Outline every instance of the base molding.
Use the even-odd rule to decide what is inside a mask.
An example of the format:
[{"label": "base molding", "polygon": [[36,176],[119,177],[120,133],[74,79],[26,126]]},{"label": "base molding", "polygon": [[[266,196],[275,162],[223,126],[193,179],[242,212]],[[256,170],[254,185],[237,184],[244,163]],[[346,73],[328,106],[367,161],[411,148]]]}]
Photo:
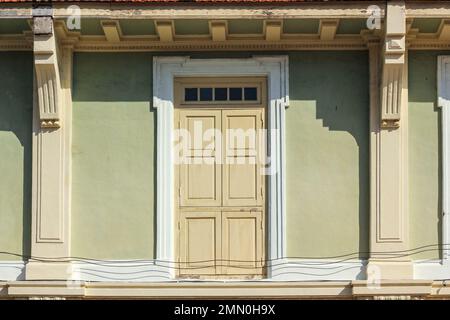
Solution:
[{"label": "base molding", "polygon": [[69,281],[22,281],[0,282],[0,299],[74,299],[110,299],[114,298],[153,299],[278,299],[350,299],[397,300],[450,298],[450,291],[443,281],[410,280],[382,281],[379,288],[372,288],[367,281],[356,280],[354,281],[318,281],[296,282],[183,282],[123,282],[80,282],[76,283]]},{"label": "base molding", "polygon": [[27,263],[25,267],[25,280],[67,280],[71,279],[72,271],[72,264],[69,262],[39,262],[33,261]]},{"label": "base molding", "polygon": [[380,300],[407,300],[413,298],[424,298],[430,296],[432,292],[432,287],[433,281],[427,280],[382,280],[378,283],[373,283],[372,281],[364,280],[356,280],[352,281],[353,295],[356,298],[368,298]]},{"label": "base molding", "polygon": [[387,261],[385,260],[381,261],[374,259],[369,259],[367,267],[367,278],[370,279],[394,280],[403,279],[414,279],[414,266],[412,261]]}]

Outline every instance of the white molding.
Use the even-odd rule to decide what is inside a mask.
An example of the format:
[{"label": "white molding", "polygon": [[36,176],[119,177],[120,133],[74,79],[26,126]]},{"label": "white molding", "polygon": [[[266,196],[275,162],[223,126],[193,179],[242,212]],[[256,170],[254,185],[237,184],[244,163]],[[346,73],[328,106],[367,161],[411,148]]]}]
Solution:
[{"label": "white molding", "polygon": [[273,262],[272,268],[272,276],[271,280],[278,281],[325,281],[364,280],[366,277],[366,270],[367,260],[345,260],[303,259],[284,259],[277,262]]},{"label": "white molding", "polygon": [[438,106],[442,108],[442,179],[442,208],[443,212],[442,219],[442,242],[443,246],[442,255],[442,264],[448,266],[449,271],[447,277],[450,278],[450,265],[449,254],[447,246],[450,242],[450,173],[449,166],[450,160],[449,156],[450,148],[450,113],[449,109],[450,103],[450,73],[446,71],[450,69],[450,56],[438,56],[437,84],[438,88]]},{"label": "white molding", "polygon": [[450,265],[443,260],[425,260],[421,261],[414,261],[414,279],[427,280],[446,280],[450,279]]},{"label": "white molding", "polygon": [[[72,262],[72,270],[71,281],[98,281],[107,282],[111,281],[134,282],[173,282],[172,270],[175,265],[168,264],[157,260],[123,260],[107,261],[85,260],[83,261]],[[347,261],[315,259],[282,259],[271,262],[272,278],[257,280],[257,282],[316,281],[338,281],[361,280],[365,279],[365,268],[367,264],[367,260],[351,260]],[[236,279],[218,280],[211,279],[206,282],[255,282],[255,280]],[[189,279],[177,280],[177,282],[205,282],[205,280]]]},{"label": "white molding", "polygon": [[24,280],[25,278],[25,262],[23,261],[0,261],[0,281],[7,281]]},{"label": "white molding", "polygon": [[[286,256],[285,227],[285,107],[289,105],[288,83],[288,56],[261,56],[245,59],[192,59],[186,57],[154,57],[153,64],[153,105],[157,110],[157,260],[171,262],[175,261],[174,242],[174,208],[173,204],[174,194],[174,170],[172,150],[172,140],[174,109],[173,100],[173,81],[175,76],[248,76],[263,75],[268,77],[268,102],[269,129],[278,129],[279,135],[271,135],[268,140],[270,152],[272,156],[271,167],[276,169],[278,174],[268,176],[269,194],[268,217],[269,226],[267,239],[269,262]],[[268,270],[268,276],[271,277],[271,270]],[[174,272],[170,271],[173,278]]]},{"label": "white molding", "polygon": [[72,271],[70,281],[97,281],[108,282],[112,281],[135,282],[159,282],[170,281],[172,277],[171,273],[171,269],[154,260],[136,260],[132,261],[128,260],[120,261],[121,260],[109,261],[84,260],[84,261],[71,262]]},{"label": "white molding", "polygon": [[[107,261],[85,260],[71,263],[71,275],[69,281],[134,282],[173,282],[171,270],[174,265],[155,260],[115,260]],[[367,260],[352,260],[344,261],[340,260],[304,259],[282,259],[272,262],[272,278],[259,280],[257,282],[316,281],[337,281],[364,280]],[[414,264],[414,280],[444,280],[450,278],[450,266],[443,264],[441,260],[416,260]],[[19,281],[25,279],[25,261],[0,261],[0,281]],[[227,282],[243,282],[243,280],[227,280]]]}]

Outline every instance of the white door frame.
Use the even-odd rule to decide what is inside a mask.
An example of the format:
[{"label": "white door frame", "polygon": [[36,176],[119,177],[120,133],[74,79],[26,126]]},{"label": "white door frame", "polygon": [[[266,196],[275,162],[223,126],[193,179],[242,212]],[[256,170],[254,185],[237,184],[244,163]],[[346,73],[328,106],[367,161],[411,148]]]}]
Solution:
[{"label": "white door frame", "polygon": [[178,76],[191,76],[195,77],[204,76],[266,76],[268,80],[267,88],[268,100],[268,153],[271,158],[270,169],[277,174],[268,175],[268,197],[267,212],[268,226],[266,243],[268,264],[267,275],[270,279],[272,274],[271,265],[275,264],[286,256],[285,225],[285,109],[289,103],[288,56],[259,56],[243,59],[194,59],[185,56],[181,57],[153,57],[153,107],[157,109],[157,170],[156,183],[157,197],[156,201],[157,211],[156,222],[157,226],[156,249],[156,259],[159,264],[169,267],[171,277],[174,278],[176,264],[174,224],[175,211],[174,204],[174,171],[173,148],[174,112],[174,78]]}]

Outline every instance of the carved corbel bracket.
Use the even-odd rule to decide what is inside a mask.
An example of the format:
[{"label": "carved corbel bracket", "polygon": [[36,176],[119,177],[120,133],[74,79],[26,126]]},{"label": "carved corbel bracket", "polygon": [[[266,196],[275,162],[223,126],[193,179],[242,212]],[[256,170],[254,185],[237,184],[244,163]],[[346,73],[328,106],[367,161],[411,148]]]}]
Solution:
[{"label": "carved corbel bracket", "polygon": [[56,41],[53,25],[53,19],[47,16],[33,17],[34,49],[34,60],[36,75],[40,123],[42,128],[60,128],[61,98],[61,87],[58,63]]},{"label": "carved corbel bracket", "polygon": [[381,92],[381,110],[380,114],[381,118],[381,128],[398,128],[400,124],[403,86],[403,71],[405,62],[406,44],[406,25],[405,6],[403,1],[394,1],[387,4],[386,19],[386,26],[383,50]]}]

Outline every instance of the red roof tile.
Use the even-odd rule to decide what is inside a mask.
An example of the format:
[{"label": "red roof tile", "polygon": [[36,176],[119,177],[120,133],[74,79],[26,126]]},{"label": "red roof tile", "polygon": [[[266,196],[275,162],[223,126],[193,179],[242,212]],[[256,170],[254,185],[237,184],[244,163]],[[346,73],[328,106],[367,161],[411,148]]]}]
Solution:
[{"label": "red roof tile", "polygon": [[[380,1],[378,0],[0,0],[0,3],[25,2],[43,3],[58,2],[117,2],[140,3],[164,3],[168,2],[185,3],[191,3],[222,2],[245,3],[258,3],[262,2],[266,3],[305,2],[355,2]],[[445,1],[443,0],[436,0],[439,1]]]},{"label": "red roof tile", "polygon": [[[358,2],[381,1],[379,0],[0,0],[0,3],[31,3],[42,4],[54,2],[83,2],[112,3],[110,2],[119,3],[155,3],[153,4],[161,3],[176,3],[183,4],[202,3],[200,4],[209,3],[253,3],[251,4],[260,3],[293,3],[316,2]],[[423,2],[426,1],[432,1],[436,2],[443,1],[449,1],[447,0],[406,0],[406,2],[410,2],[419,1]]]}]

